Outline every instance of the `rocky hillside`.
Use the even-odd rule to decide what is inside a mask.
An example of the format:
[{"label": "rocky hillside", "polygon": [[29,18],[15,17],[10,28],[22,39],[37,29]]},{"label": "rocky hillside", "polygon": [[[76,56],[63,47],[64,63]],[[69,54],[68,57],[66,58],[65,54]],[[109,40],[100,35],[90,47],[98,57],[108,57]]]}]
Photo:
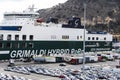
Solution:
[{"label": "rocky hillside", "polygon": [[[96,26],[97,23],[97,25],[99,24],[103,24],[103,26],[107,26],[109,25],[107,24],[111,24],[109,26],[111,27],[113,27],[113,31],[118,33],[120,31],[120,7],[119,3],[120,5],[120,0],[86,0],[87,6],[87,22],[90,27],[90,25],[94,26],[92,25]],[[82,20],[83,18],[84,9],[83,4],[85,0],[69,0],[65,2],[65,3],[54,6],[52,8],[44,9],[40,9],[38,12],[40,13],[40,17],[44,18],[45,19],[49,18],[50,17],[55,17],[60,19],[58,20],[64,21],[68,18],[70,18],[72,16],[77,16],[81,18]],[[114,30],[114,28],[116,25],[118,31]]]}]

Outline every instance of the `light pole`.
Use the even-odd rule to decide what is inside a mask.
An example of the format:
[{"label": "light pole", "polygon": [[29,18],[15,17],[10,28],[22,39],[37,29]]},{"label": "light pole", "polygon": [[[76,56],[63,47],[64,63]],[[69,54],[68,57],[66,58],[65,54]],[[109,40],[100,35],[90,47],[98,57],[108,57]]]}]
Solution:
[{"label": "light pole", "polygon": [[85,66],[85,34],[86,22],[86,3],[84,3],[84,35],[83,48],[83,72],[84,74]]}]

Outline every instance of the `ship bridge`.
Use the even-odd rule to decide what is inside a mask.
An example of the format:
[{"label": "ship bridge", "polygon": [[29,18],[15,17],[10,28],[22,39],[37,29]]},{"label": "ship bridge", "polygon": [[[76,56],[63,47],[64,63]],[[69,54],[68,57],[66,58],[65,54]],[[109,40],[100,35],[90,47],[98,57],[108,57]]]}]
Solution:
[{"label": "ship bridge", "polygon": [[7,25],[8,27],[8,25],[13,26],[13,25],[16,26],[22,26],[22,25],[31,23],[31,24],[35,21],[33,20],[39,17],[39,13],[35,12],[34,9],[35,9],[33,5],[32,7],[30,7],[26,10],[22,12],[5,12],[4,15],[4,20],[2,21],[2,25],[5,26]]}]

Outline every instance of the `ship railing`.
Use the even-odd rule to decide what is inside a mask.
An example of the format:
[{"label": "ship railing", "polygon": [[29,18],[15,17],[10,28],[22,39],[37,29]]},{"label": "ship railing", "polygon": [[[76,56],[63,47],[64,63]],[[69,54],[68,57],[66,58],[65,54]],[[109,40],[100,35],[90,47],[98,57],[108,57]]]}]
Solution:
[{"label": "ship railing", "polygon": [[99,32],[89,31],[88,30],[88,34],[107,34],[107,32],[97,31]]}]

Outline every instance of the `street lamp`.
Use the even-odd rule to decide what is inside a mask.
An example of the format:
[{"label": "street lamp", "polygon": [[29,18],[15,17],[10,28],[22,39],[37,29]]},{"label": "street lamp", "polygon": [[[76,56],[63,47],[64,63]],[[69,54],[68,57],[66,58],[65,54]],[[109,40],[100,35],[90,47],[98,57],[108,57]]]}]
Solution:
[{"label": "street lamp", "polygon": [[83,72],[84,74],[85,66],[85,34],[86,22],[86,6],[87,6],[85,2],[84,5],[84,35],[83,48]]}]

